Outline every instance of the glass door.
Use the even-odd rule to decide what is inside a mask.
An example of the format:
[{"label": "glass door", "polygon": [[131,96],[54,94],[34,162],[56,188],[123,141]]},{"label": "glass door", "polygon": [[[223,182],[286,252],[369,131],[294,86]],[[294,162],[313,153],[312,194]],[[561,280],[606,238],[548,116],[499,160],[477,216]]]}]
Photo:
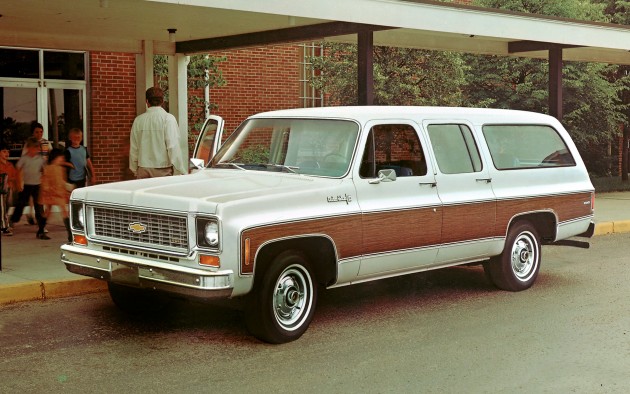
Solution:
[{"label": "glass door", "polygon": [[54,146],[65,146],[68,139],[68,131],[73,128],[78,128],[83,131],[84,139],[83,144],[87,145],[87,137],[85,111],[86,99],[85,84],[77,83],[54,81],[44,81],[45,87],[44,100],[46,108],[45,121],[48,131],[48,138]]},{"label": "glass door", "polygon": [[43,125],[44,132],[43,137],[50,141],[56,147],[65,145],[70,128],[78,127],[84,132],[84,144],[87,144],[89,132],[86,128],[86,71],[87,56],[85,52],[62,51],[0,47],[0,104],[2,140],[11,147],[11,157],[16,159],[20,156],[23,143],[31,134],[31,123],[35,121]]},{"label": "glass door", "polygon": [[37,121],[43,117],[43,107],[41,103],[43,92],[40,87],[38,82],[33,81],[25,82],[16,82],[0,80],[0,108],[2,136],[2,142],[6,143],[10,149],[10,156],[11,160],[17,160],[21,155],[24,141],[31,135],[30,125],[33,121]]}]

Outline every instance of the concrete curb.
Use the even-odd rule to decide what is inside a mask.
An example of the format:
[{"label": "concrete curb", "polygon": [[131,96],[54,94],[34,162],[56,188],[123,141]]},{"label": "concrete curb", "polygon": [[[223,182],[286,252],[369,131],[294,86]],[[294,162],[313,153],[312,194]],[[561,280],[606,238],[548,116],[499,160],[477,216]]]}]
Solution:
[{"label": "concrete curb", "polygon": [[606,235],[616,233],[626,233],[630,232],[630,220],[622,220],[618,221],[599,223],[596,224],[595,229],[594,236],[602,235]]},{"label": "concrete curb", "polygon": [[[0,305],[3,305],[27,301],[43,300],[76,296],[92,293],[102,292],[107,290],[107,283],[101,280],[90,278],[82,278],[80,279],[73,279],[53,281],[32,281],[11,285],[0,286]],[[594,236],[606,235],[620,233],[630,233],[630,220],[596,223]]]},{"label": "concrete curb", "polygon": [[3,305],[27,301],[45,300],[56,298],[61,298],[105,291],[107,290],[107,282],[96,279],[87,278],[83,279],[72,279],[53,281],[45,281],[41,282],[35,281],[31,281],[12,285],[0,286],[0,305]]}]

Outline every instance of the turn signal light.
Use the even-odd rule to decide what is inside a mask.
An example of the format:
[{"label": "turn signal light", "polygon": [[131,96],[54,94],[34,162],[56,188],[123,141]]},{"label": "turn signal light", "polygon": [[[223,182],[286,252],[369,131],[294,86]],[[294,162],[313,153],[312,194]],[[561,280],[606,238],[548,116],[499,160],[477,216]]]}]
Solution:
[{"label": "turn signal light", "polygon": [[220,258],[217,256],[204,255],[200,255],[199,264],[202,265],[217,268],[221,267],[220,266]]},{"label": "turn signal light", "polygon": [[73,243],[81,245],[87,246],[88,242],[86,237],[82,235],[78,235],[76,234],[74,235],[73,236]]},{"label": "turn signal light", "polygon": [[250,243],[251,243],[249,238],[246,238],[245,240],[244,253],[244,263],[247,267],[248,266],[251,264]]}]

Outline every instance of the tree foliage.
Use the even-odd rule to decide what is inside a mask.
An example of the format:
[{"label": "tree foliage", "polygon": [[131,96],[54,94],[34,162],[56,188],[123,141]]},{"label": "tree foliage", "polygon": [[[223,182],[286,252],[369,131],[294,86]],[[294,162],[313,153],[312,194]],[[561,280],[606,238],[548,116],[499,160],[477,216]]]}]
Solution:
[{"label": "tree foliage", "polygon": [[[227,58],[205,55],[192,55],[187,67],[188,78],[187,82],[189,90],[200,90],[206,87],[212,88],[223,86],[227,83],[218,65]],[[205,120],[206,109],[213,110],[217,108],[216,104],[212,103],[205,103],[204,98],[197,95],[189,95],[189,108],[193,109],[189,111],[188,120],[189,129],[199,130]],[[165,94],[165,104],[167,107],[169,101],[168,90],[168,57],[164,55],[158,55],[154,57],[154,73],[157,78],[158,86],[164,90]]]},{"label": "tree foliage", "polygon": [[[607,147],[615,136],[619,135],[619,125],[627,121],[627,104],[622,101],[623,94],[630,86],[630,82],[619,66],[594,63],[570,62],[563,63],[563,123],[580,149],[589,170],[602,175],[611,172],[613,159]],[[480,98],[489,98],[493,101],[490,106],[548,112],[548,61],[522,58],[465,56],[467,63],[471,68],[467,84],[464,88],[470,105],[478,105]],[[552,16],[594,21],[609,21],[626,23],[628,1],[610,0],[476,0],[475,5]],[[501,79],[512,84],[501,83]]]},{"label": "tree foliage", "polygon": [[[547,59],[539,59],[475,55],[401,48],[374,47],[374,103],[378,105],[419,105],[468,106],[517,109],[548,113],[549,72]],[[568,62],[563,63],[563,123],[584,155],[590,170],[600,173],[610,172],[612,159],[601,146],[608,146],[614,136],[618,135],[620,123],[627,122],[628,103],[623,98],[630,85],[628,74],[623,67],[594,63]],[[474,5],[581,20],[630,23],[630,0],[475,0]],[[317,76],[310,83],[328,95],[328,103],[335,105],[357,105],[357,45],[324,43],[326,56],[311,58]]]},{"label": "tree foliage", "polygon": [[[405,48],[382,47],[376,46],[374,50],[374,104],[379,105],[460,105],[462,97],[458,86],[464,82],[464,66],[459,55],[454,53],[416,50]],[[311,82],[315,88],[327,93],[329,103],[336,105],[357,105],[357,87],[358,76],[357,65],[357,45],[326,42],[322,43],[327,56],[310,58],[317,75]]]}]

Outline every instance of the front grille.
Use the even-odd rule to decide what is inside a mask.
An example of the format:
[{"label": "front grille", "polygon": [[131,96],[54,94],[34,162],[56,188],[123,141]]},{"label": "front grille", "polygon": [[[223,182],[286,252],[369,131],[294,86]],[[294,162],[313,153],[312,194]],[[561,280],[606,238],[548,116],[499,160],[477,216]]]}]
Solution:
[{"label": "front grille", "polygon": [[140,244],[152,247],[162,247],[188,250],[187,218],[179,216],[99,207],[93,207],[94,229],[94,236],[112,241],[130,241],[135,244]]}]

